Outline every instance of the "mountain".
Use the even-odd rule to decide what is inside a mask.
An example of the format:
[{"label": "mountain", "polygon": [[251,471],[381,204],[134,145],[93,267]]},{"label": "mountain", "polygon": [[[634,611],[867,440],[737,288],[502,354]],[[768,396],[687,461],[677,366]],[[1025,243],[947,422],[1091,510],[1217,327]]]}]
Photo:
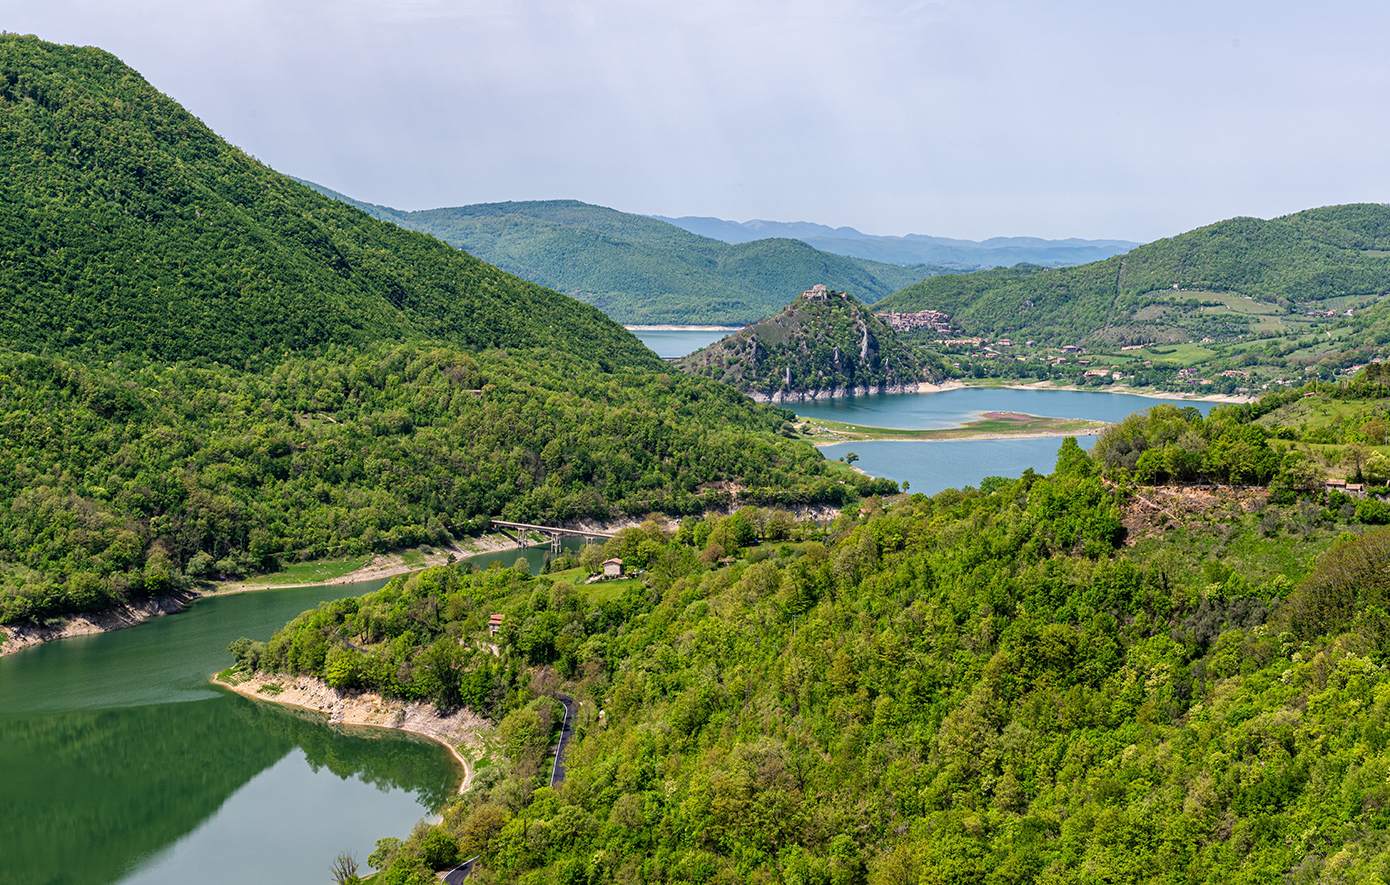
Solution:
[{"label": "mountain", "polygon": [[965,270],[1013,265],[1022,262],[1046,266],[1065,266],[1081,264],[1127,252],[1141,244],[1122,240],[1088,240],[1080,239],[1050,240],[1028,237],[999,237],[976,241],[922,235],[886,236],[864,234],[852,227],[833,227],[805,222],[780,222],[757,220],[739,223],[715,218],[688,216],[676,218],[651,216],[700,235],[736,244],[774,237],[798,239],[826,252],[887,263],[943,265]]},{"label": "mountain", "polygon": [[850,486],[808,445],[785,438],[789,413],[753,404],[730,388],[676,372],[600,311],[502,271],[426,235],[382,222],[276,173],[228,144],[109,53],[3,34],[0,44],[0,386],[0,622],[58,617],[296,561],[450,542],[501,515],[532,522],[653,512],[696,513],[738,499],[843,503],[873,484],[856,476]]},{"label": "mountain", "polygon": [[1178,342],[1207,337],[1215,340],[1309,330],[1309,312],[1371,308],[1390,288],[1390,207],[1378,204],[1354,204],[1313,209],[1275,219],[1235,218],[1139,247],[1126,254],[1077,267],[1050,269],[1026,266],[936,277],[913,285],[877,303],[876,310],[908,312],[932,308],[949,314],[954,325],[969,334],[1031,338],[1056,344]]},{"label": "mountain", "polygon": [[430,234],[528,280],[563,291],[624,323],[647,324],[669,323],[742,324],[770,315],[783,305],[784,292],[821,281],[859,294],[866,302],[876,300],[945,268],[870,261],[817,250],[798,240],[782,238],[732,245],[688,232],[663,221],[575,201],[542,201],[481,204],[454,208],[408,211],[358,202],[321,186],[310,184],[324,194],[347,201],[375,217]]},{"label": "mountain", "polygon": [[0,181],[0,340],[16,347],[106,356],[134,353],[168,361],[203,357],[237,365],[259,355],[324,345],[432,339],[470,348],[544,348],[578,354],[602,350],[620,365],[651,365],[644,347],[597,311],[510,275],[431,238],[371,219],[274,172],[224,141],[114,58],[95,49],[61,49],[34,39],[6,36],[0,101],[0,158],[7,173]]},{"label": "mountain", "polygon": [[683,371],[728,383],[760,401],[784,402],[877,392],[916,392],[924,371],[906,347],[897,340],[892,330],[853,297],[818,285],[800,295],[781,313],[749,326],[677,362]]}]

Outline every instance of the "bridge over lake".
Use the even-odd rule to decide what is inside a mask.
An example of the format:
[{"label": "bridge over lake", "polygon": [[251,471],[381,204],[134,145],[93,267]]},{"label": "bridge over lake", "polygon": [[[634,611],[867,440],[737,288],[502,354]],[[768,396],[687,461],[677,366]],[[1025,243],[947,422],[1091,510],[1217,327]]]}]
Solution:
[{"label": "bridge over lake", "polygon": [[559,553],[561,549],[561,542],[564,537],[582,537],[588,543],[601,539],[612,539],[615,533],[599,531],[522,523],[493,519],[490,524],[501,529],[511,529],[516,531],[517,547],[527,546],[525,532],[534,532],[547,536],[550,540],[552,552]]}]

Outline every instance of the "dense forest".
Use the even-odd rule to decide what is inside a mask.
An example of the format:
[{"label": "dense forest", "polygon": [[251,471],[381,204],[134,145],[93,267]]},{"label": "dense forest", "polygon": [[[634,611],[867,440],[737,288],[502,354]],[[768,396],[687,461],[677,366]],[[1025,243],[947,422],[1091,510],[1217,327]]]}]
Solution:
[{"label": "dense forest", "polygon": [[1141,246],[1124,255],[1073,268],[1048,269],[1025,265],[964,275],[939,276],[910,286],[879,303],[877,309],[905,311],[932,309],[946,312],[966,333],[1034,339],[1051,344],[1075,344],[1091,340],[1122,343],[1226,337],[1250,333],[1251,317],[1226,317],[1221,328],[1203,326],[1173,331],[1172,306],[1210,293],[1246,297],[1299,313],[1330,299],[1351,296],[1379,297],[1390,289],[1390,207],[1378,204],[1356,204],[1313,209],[1268,221],[1240,217]]},{"label": "dense forest", "polygon": [[[337,686],[475,707],[495,717],[497,728],[470,792],[407,840],[383,839],[371,859],[379,883],[424,883],[460,858],[480,855],[477,882],[794,882],[798,883],[1376,881],[1390,873],[1386,775],[1390,770],[1387,588],[1390,530],[1369,527],[1320,486],[1275,493],[1135,484],[1067,441],[1052,475],[986,479],[979,488],[869,502],[826,526],[791,522],[770,509],[626,530],[605,550],[641,567],[640,581],[583,586],[584,568],[534,577],[524,570],[447,568],[396,580],[378,593],[308,611],[265,644],[238,647],[242,666],[316,675]],[[582,701],[564,785],[546,786],[560,690]],[[1237,410],[1210,419],[1217,441],[1272,414]],[[508,615],[494,655],[485,640],[489,612]],[[1183,421],[1196,434],[1192,416],[1159,411],[1156,422]]]},{"label": "dense forest", "polygon": [[557,520],[665,512],[681,515],[739,503],[838,504],[892,485],[828,467],[812,447],[788,439],[790,413],[757,406],[726,386],[682,376],[596,309],[507,274],[426,235],[379,221],[270,170],[228,144],[106,52],[0,35],[0,152],[8,172],[0,182],[0,605],[0,621],[57,617],[293,560],[443,541],[484,526],[491,516]]},{"label": "dense forest", "polygon": [[684,372],[725,382],[761,400],[794,400],[808,394],[830,395],[855,390],[916,389],[917,382],[939,377],[940,369],[929,364],[925,367],[896,337],[894,331],[851,296],[819,286],[798,296],[785,310],[689,355],[677,363]]},{"label": "dense forest", "polygon": [[659,220],[570,200],[495,203],[407,212],[357,201],[312,183],[320,192],[348,202],[381,219],[429,234],[528,280],[548,286],[597,307],[619,322],[634,324],[745,324],[773,314],[785,304],[786,294],[822,281],[872,302],[946,268],[915,263],[885,263],[821,251],[797,239],[769,238],[733,245],[699,235]]},{"label": "dense forest", "polygon": [[0,622],[102,608],[134,596],[163,592],[185,580],[245,574],[291,560],[447,541],[485,526],[490,515],[530,521],[705,511],[739,502],[837,505],[893,486],[849,471],[832,472],[814,448],[781,436],[792,413],[752,405],[732,389],[674,372],[596,374],[588,363],[558,355],[547,361],[403,346],[290,358],[263,374],[190,366],[97,369],[43,357],[0,355],[0,421],[6,441],[0,458],[0,595]]}]

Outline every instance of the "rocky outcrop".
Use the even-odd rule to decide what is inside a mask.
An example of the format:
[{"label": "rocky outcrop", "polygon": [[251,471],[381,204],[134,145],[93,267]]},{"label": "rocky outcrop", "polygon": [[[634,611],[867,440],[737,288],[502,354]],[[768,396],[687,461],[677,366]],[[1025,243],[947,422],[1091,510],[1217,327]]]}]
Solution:
[{"label": "rocky outcrop", "polygon": [[771,394],[755,391],[746,393],[750,398],[758,402],[769,403],[790,403],[823,401],[831,399],[863,396],[875,393],[918,393],[921,386],[917,383],[899,383],[895,384],[882,384],[875,386],[837,387],[818,390],[780,390]]},{"label": "rocky outcrop", "polygon": [[747,327],[677,362],[683,371],[728,383],[760,402],[788,403],[820,400],[882,392],[906,392],[930,374],[890,328],[853,297],[818,286],[803,293],[781,313]]}]

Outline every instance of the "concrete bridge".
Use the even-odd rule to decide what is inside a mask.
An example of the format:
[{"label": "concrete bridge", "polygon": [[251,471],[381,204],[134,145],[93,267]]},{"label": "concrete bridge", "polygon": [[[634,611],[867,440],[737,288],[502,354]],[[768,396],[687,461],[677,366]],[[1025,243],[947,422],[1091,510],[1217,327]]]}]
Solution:
[{"label": "concrete bridge", "polygon": [[501,529],[514,529],[517,533],[517,547],[526,547],[525,532],[532,531],[545,535],[550,538],[552,552],[559,553],[561,549],[561,542],[564,537],[583,537],[588,544],[599,539],[612,539],[615,533],[521,523],[493,519],[490,524]]}]

